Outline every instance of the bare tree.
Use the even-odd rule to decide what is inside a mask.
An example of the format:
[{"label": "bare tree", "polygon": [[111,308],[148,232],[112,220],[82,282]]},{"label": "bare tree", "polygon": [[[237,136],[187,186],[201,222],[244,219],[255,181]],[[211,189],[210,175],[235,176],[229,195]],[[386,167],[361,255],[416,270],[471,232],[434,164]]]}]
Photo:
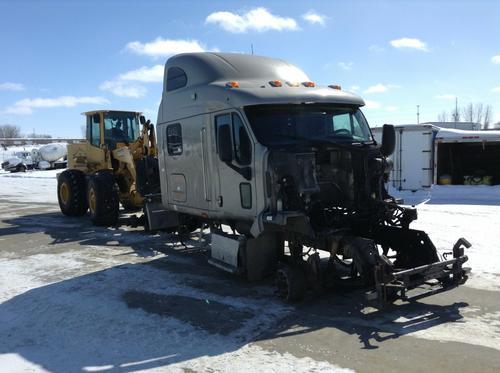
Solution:
[{"label": "bare tree", "polygon": [[19,126],[6,124],[4,125],[0,125],[0,138],[16,138],[21,137],[21,129]]},{"label": "bare tree", "polygon": [[[488,104],[478,103],[469,103],[456,110],[455,109],[450,112],[451,120],[459,122],[462,120],[466,122],[480,123],[482,128],[485,129],[491,128],[490,127],[493,115],[493,110],[492,105]],[[448,115],[446,111],[442,111],[438,116],[438,121],[442,122],[446,122],[448,119]]]},{"label": "bare tree", "polygon": [[484,108],[483,127],[485,129],[489,129],[492,119],[493,114],[493,110],[491,105],[486,105],[485,110]]},{"label": "bare tree", "polygon": [[448,113],[446,111],[442,111],[438,116],[437,120],[440,122],[448,122]]},{"label": "bare tree", "polygon": [[462,108],[462,114],[464,121],[469,122],[473,122],[474,120],[474,112],[475,114],[474,107],[474,106],[471,102],[463,107]]},{"label": "bare tree", "polygon": [[478,103],[474,104],[470,103],[461,108],[461,110],[464,121],[471,122],[480,123],[484,129],[489,128],[490,123],[492,119],[493,110],[491,105],[486,105],[482,103]]},{"label": "bare tree", "polygon": [[52,136],[47,134],[39,134],[35,133],[31,133],[29,134],[28,134],[24,137],[31,138],[52,138]]}]

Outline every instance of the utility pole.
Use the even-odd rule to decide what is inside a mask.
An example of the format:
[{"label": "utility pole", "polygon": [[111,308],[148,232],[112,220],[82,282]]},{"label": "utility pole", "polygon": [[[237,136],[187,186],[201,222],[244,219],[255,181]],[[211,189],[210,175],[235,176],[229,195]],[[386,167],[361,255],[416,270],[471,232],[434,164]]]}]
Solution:
[{"label": "utility pole", "polygon": [[417,105],[417,124],[419,124],[419,115],[420,117],[419,109],[420,105]]},{"label": "utility pole", "polygon": [[254,53],[253,47],[253,43],[251,43],[251,55],[255,54]]},{"label": "utility pole", "polygon": [[459,98],[455,97],[455,109],[454,118],[454,122],[458,122],[458,99]]}]

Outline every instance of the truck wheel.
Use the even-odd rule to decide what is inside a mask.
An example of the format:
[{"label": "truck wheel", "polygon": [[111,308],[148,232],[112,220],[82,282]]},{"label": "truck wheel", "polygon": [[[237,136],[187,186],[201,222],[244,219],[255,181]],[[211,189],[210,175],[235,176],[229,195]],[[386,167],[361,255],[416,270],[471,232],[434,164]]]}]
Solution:
[{"label": "truck wheel", "polygon": [[83,172],[76,170],[65,170],[59,175],[57,188],[59,205],[62,213],[68,216],[81,216],[85,214],[88,208],[86,196],[86,187],[85,176]]},{"label": "truck wheel", "polygon": [[87,189],[87,197],[91,219],[94,225],[103,226],[111,226],[117,223],[119,212],[119,198],[116,184],[113,175],[108,172],[98,172],[90,177]]},{"label": "truck wheel", "polygon": [[17,166],[16,171],[19,172],[26,172],[27,169],[25,165],[23,164],[21,164]]},{"label": "truck wheel", "polygon": [[304,296],[306,292],[307,288],[307,284],[305,275],[303,270],[297,266],[288,266],[288,265],[278,269],[276,276],[276,283],[278,294],[281,298],[289,302],[295,302],[301,300]]}]

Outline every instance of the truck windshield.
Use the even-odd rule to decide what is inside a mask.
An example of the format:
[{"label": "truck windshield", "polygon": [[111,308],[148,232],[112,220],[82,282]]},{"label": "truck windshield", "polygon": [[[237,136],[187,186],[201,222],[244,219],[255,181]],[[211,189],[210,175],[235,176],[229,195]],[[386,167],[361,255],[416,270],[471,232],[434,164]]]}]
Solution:
[{"label": "truck windshield", "polygon": [[294,145],[306,141],[319,141],[323,140],[342,143],[348,143],[371,142],[373,139],[366,120],[358,107],[348,107],[336,105],[314,104],[292,104],[288,105],[266,105],[246,106],[245,112],[255,135],[260,143],[266,146]]},{"label": "truck windshield", "polygon": [[105,137],[106,142],[116,143],[117,142],[133,142],[140,136],[140,130],[138,117],[135,113],[113,112],[109,112],[104,115]]}]

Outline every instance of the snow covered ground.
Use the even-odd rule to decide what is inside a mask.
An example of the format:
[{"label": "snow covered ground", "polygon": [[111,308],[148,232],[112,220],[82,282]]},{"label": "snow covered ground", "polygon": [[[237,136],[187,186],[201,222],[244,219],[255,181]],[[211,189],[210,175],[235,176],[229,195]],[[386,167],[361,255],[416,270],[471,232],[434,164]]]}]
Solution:
[{"label": "snow covered ground", "polygon": [[[265,333],[291,316],[293,328],[295,307],[283,304],[273,296],[273,288],[267,284],[248,285],[196,260],[205,262],[196,239],[189,240],[186,248],[166,234],[150,235],[123,227],[114,229],[94,228],[88,222],[61,217],[57,207],[56,174],[62,170],[25,172],[21,174],[0,173],[0,371],[130,371],[135,370],[184,372],[189,371],[211,372],[264,371],[351,372],[333,358],[329,361],[270,349],[257,342]],[[431,343],[459,342],[500,353],[500,207],[500,187],[435,187],[429,192],[399,193],[409,204],[418,204],[419,218],[412,226],[426,231],[440,250],[449,250],[459,237],[466,237],[474,245],[467,252],[472,270],[471,278],[464,287],[491,296],[485,306],[460,304],[452,307],[430,306],[425,310],[391,311],[370,319],[352,312],[327,314],[335,325],[341,325],[347,331],[370,328],[394,335],[404,335]],[[443,310],[440,318],[435,316],[436,309]],[[408,348],[412,351],[416,342],[410,342]],[[457,315],[460,310],[459,322],[452,322]]]},{"label": "snow covered ground", "polygon": [[500,185],[495,186],[433,186],[429,191],[405,192],[391,191],[392,195],[404,198],[405,204],[417,206],[418,220],[411,224],[413,228],[426,231],[429,235],[438,249],[443,251],[450,250],[458,238],[465,237],[473,246],[465,252],[470,257],[467,266],[472,267],[472,275],[466,286],[500,291]]},{"label": "snow covered ground", "polygon": [[28,170],[23,173],[19,172],[11,173],[4,170],[0,170],[0,199],[3,198],[18,202],[52,203],[57,202],[57,184],[56,175],[64,170],[58,169],[56,170]]}]

